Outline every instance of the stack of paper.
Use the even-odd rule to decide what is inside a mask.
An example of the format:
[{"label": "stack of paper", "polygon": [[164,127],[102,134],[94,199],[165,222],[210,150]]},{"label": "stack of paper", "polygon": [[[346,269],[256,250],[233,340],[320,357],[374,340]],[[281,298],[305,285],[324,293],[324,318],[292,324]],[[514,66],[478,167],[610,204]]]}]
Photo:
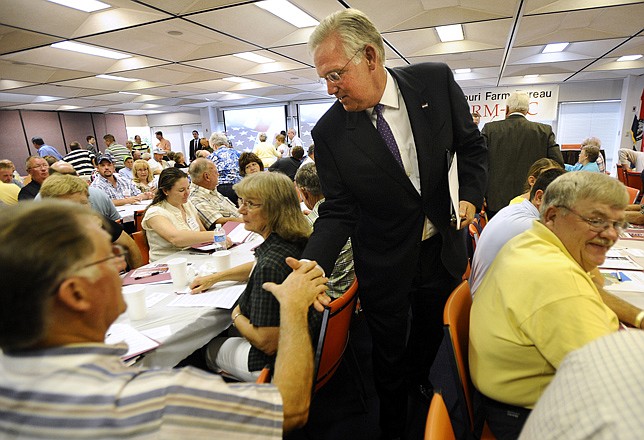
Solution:
[{"label": "stack of paper", "polygon": [[122,360],[128,360],[141,354],[155,349],[161,345],[158,342],[144,335],[135,329],[131,325],[125,324],[112,324],[108,330],[105,339],[105,344],[115,344],[123,342],[128,345],[128,352],[122,356]]}]

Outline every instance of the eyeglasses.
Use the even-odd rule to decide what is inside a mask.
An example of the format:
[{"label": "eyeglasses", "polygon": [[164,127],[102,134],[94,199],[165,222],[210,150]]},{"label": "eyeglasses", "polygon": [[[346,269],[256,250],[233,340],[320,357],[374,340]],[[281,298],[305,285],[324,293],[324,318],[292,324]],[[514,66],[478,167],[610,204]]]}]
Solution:
[{"label": "eyeglasses", "polygon": [[260,204],[259,204],[251,202],[242,198],[238,198],[238,207],[240,208],[245,207],[249,210],[253,210],[262,206],[264,205]]},{"label": "eyeglasses", "polygon": [[128,255],[128,251],[123,246],[119,245],[112,245],[112,255],[103,259],[90,263],[80,267],[79,269],[84,269],[88,267],[94,266],[113,259],[118,259],[124,261]]},{"label": "eyeglasses", "polygon": [[612,226],[619,235],[622,232],[630,226],[628,222],[624,221],[611,221],[601,218],[588,218],[581,215],[571,208],[564,206],[556,206],[559,208],[564,208],[578,217],[589,225],[591,230],[598,233],[602,232],[606,230]]},{"label": "eyeglasses", "polygon": [[334,84],[339,82],[342,80],[342,76],[345,72],[345,70],[358,53],[364,50],[365,46],[356,51],[346,64],[339,70],[333,71],[326,74],[321,80],[325,80]]},{"label": "eyeglasses", "polygon": [[28,167],[27,170],[28,171],[32,169],[42,169],[47,168],[50,166],[46,163],[44,164],[36,165]]}]

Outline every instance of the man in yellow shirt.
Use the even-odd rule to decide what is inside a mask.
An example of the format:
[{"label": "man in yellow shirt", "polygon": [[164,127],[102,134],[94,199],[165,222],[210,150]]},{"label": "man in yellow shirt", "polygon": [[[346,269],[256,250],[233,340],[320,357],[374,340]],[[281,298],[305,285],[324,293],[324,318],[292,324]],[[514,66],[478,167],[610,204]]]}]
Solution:
[{"label": "man in yellow shirt", "polygon": [[18,201],[18,195],[20,191],[20,187],[19,187],[13,183],[8,183],[0,182],[0,203],[7,205],[15,205]]},{"label": "man in yellow shirt", "polygon": [[532,408],[552,379],[565,355],[597,338],[617,330],[619,323],[616,315],[602,301],[593,277],[599,275],[596,269],[601,264],[623,228],[628,195],[623,185],[615,179],[600,173],[578,172],[560,176],[546,190],[539,217],[532,228],[509,241],[498,254],[483,280],[474,299],[470,320],[470,370],[473,382],[480,394],[482,406],[491,430],[497,438],[516,438]]}]

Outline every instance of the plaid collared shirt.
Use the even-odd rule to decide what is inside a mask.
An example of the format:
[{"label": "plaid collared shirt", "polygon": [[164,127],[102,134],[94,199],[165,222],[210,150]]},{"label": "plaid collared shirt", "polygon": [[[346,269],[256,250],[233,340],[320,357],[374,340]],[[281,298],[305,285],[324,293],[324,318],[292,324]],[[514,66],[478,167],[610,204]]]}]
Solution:
[{"label": "plaid collared shirt", "polygon": [[122,199],[128,197],[139,195],[141,192],[132,182],[115,172],[113,175],[117,183],[116,188],[105,178],[99,174],[94,180],[91,185],[93,187],[103,191],[112,199]]},{"label": "plaid collared shirt", "polygon": [[229,199],[218,193],[216,189],[211,191],[198,185],[191,183],[190,188],[190,194],[189,199],[198,211],[200,219],[206,228],[210,229],[215,222],[220,218],[225,217],[239,217],[237,208]]}]

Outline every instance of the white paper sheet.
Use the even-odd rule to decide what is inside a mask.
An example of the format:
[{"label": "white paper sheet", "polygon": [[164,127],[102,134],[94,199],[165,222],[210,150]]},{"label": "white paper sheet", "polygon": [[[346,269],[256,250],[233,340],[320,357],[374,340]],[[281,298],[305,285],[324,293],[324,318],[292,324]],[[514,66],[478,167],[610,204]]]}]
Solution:
[{"label": "white paper sheet", "polygon": [[124,341],[128,346],[128,352],[122,356],[122,359],[128,359],[139,354],[155,349],[160,345],[157,341],[151,339],[140,332],[128,324],[112,324],[109,328],[106,334],[105,341],[106,344],[116,344]]},{"label": "white paper sheet", "polygon": [[454,153],[451,163],[450,167],[448,171],[448,184],[451,202],[452,204],[453,212],[456,218],[456,230],[460,229],[461,219],[459,213],[459,183],[458,174],[457,155]]},{"label": "white paper sheet", "polygon": [[599,266],[601,270],[602,269],[634,270],[644,270],[641,266],[634,261],[627,253],[617,249],[612,249],[607,252],[606,258],[603,264]]},{"label": "white paper sheet", "polygon": [[236,284],[232,286],[223,287],[215,286],[216,287],[200,294],[180,294],[174,299],[166,306],[183,307],[211,307],[216,308],[231,309],[237,300],[243,292],[245,288],[245,284]]}]

